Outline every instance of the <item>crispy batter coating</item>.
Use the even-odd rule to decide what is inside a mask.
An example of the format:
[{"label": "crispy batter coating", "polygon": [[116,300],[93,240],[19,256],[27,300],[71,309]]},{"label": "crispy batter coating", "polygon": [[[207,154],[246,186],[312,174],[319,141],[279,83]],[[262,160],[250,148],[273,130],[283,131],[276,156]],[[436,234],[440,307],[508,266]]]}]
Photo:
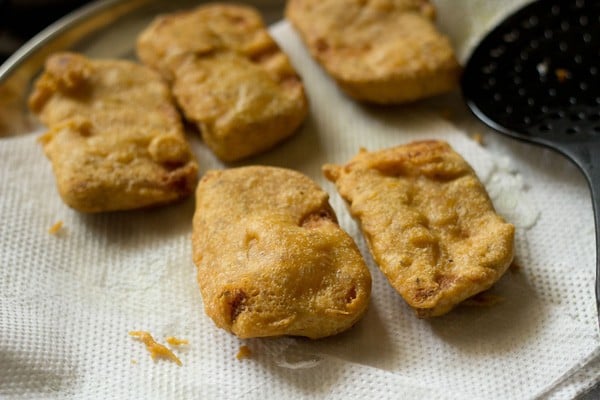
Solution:
[{"label": "crispy batter coating", "polygon": [[323,169],[326,177],[335,183],[340,194],[349,203],[350,211],[360,223],[373,257],[392,285],[420,317],[438,316],[448,312],[460,302],[492,286],[505,273],[513,258],[514,227],[496,214],[487,193],[470,166],[447,143],[438,141],[422,141],[374,152],[362,151],[345,166],[325,165]]},{"label": "crispy batter coating", "polygon": [[437,31],[434,25],[435,10],[428,0],[288,0],[285,16],[296,28],[312,55],[350,96],[360,100],[378,103],[403,103],[449,91],[456,86],[460,69],[449,40]]},{"label": "crispy batter coating", "polygon": [[199,183],[196,194],[196,210],[193,221],[193,257],[198,269],[198,280],[206,312],[218,326],[242,338],[290,335],[318,338],[335,334],[351,327],[364,313],[368,304],[371,286],[370,274],[354,241],[338,226],[335,215],[328,202],[328,195],[306,176],[291,170],[273,167],[254,166],[207,172]]},{"label": "crispy batter coating", "polygon": [[184,135],[180,118],[169,93],[168,87],[157,73],[146,67],[126,61],[108,60],[92,60],[74,53],[58,53],[48,58],[44,72],[37,82],[29,100],[29,106],[50,129],[40,139],[46,154],[52,163],[60,195],[68,206],[83,212],[94,212],[133,209],[172,202],[191,194],[196,182],[198,168]]},{"label": "crispy batter coating", "polygon": [[308,106],[302,82],[285,55],[270,36],[258,12],[249,6],[221,4],[216,3],[201,6],[193,10],[160,16],[139,36],[137,44],[138,57],[146,64],[156,69],[172,82],[174,95],[187,119],[198,126],[207,145],[223,161],[235,161],[267,150],[294,133],[307,115]]}]

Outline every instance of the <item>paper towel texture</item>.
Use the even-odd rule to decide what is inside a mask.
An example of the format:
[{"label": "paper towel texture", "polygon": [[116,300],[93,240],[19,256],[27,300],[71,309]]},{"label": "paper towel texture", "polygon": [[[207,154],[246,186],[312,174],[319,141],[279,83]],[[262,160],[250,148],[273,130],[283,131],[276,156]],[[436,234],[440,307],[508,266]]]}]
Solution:
[{"label": "paper towel texture", "polygon": [[[566,160],[552,152],[487,134],[481,124],[464,124],[459,113],[454,118],[461,129],[440,117],[441,107],[448,104],[456,113],[465,112],[457,95],[409,106],[380,108],[361,105],[346,98],[311,58],[290,26],[283,21],[270,30],[303,77],[310,102],[310,116],[298,134],[269,153],[235,165],[266,164],[296,169],[316,180],[329,193],[342,227],[354,237],[373,274],[371,306],[363,319],[347,333],[317,341],[289,338],[241,340],[217,328],[204,313],[191,256],[191,222],[194,209],[193,199],[161,209],[85,216],[69,209],[59,200],[50,166],[33,134],[0,140],[0,255],[0,398],[20,399],[171,398],[318,398],[341,399],[389,398],[464,399],[527,399],[539,397],[566,400],[600,379],[598,356],[600,346],[594,296],[595,249],[593,216],[588,187],[578,170]],[[499,213],[517,226],[516,259],[520,269],[506,274],[492,291],[505,301],[490,308],[458,308],[446,316],[431,320],[418,320],[372,262],[358,228],[334,188],[320,173],[322,163],[346,163],[362,146],[372,150],[422,139],[444,139],[467,159],[487,187]],[[162,361],[153,362],[142,344],[127,336],[130,330],[148,330],[162,343],[167,335],[188,339],[190,344],[174,350],[184,366]],[[189,135],[202,170],[225,167],[207,149],[195,133]],[[451,36],[462,55],[476,33],[469,31]],[[235,357],[242,343],[252,348],[252,358],[239,361]],[[472,128],[483,132],[487,147],[482,147],[469,138]],[[439,10],[460,21],[457,1]],[[65,225],[57,236],[47,230],[60,219]]]}]

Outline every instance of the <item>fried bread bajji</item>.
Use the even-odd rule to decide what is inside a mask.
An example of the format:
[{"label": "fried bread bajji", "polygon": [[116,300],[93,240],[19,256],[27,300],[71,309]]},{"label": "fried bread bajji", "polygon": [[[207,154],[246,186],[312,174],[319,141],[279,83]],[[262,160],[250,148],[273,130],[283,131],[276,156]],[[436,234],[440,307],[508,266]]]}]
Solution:
[{"label": "fried bread bajji", "polygon": [[191,194],[196,184],[198,167],[184,135],[179,115],[172,101],[168,86],[158,74],[148,68],[128,61],[110,60],[91,60],[78,53],[56,53],[49,57],[29,99],[29,106],[50,129],[40,139],[45,152],[52,164],[59,192],[65,203],[81,212],[96,212],[142,208],[176,201]]},{"label": "fried bread bajji", "polygon": [[258,166],[208,171],[199,183],[196,194],[196,210],[193,221],[193,257],[198,270],[198,280],[206,314],[212,318],[216,325],[242,338],[290,335],[318,338],[335,334],[350,328],[365,312],[370,295],[371,279],[369,271],[353,239],[338,226],[334,212],[328,202],[328,195],[306,176],[288,169]]},{"label": "fried bread bajji", "polygon": [[351,213],[359,222],[373,257],[391,284],[420,317],[431,317],[445,314],[462,301],[489,288],[505,273],[513,258],[514,227],[496,214],[489,196],[468,163],[444,141],[423,141],[373,152],[362,151],[345,166],[325,165],[323,169],[326,177],[335,184],[340,194],[348,203]]},{"label": "fried bread bajji", "polygon": [[207,146],[223,161],[234,161],[266,151],[294,133],[308,114],[308,106],[302,82],[285,55],[268,33],[262,19],[257,11],[247,6],[214,3],[201,6],[193,10],[160,16],[139,36],[137,44],[138,57],[147,65],[156,69],[172,83],[174,96],[187,119],[197,125]]},{"label": "fried bread bajji", "polygon": [[404,103],[450,91],[457,86],[460,69],[449,40],[438,32],[434,24],[435,8],[426,0],[289,0],[286,9],[286,17],[296,28],[311,54],[337,82],[347,94],[358,100],[377,103]]}]

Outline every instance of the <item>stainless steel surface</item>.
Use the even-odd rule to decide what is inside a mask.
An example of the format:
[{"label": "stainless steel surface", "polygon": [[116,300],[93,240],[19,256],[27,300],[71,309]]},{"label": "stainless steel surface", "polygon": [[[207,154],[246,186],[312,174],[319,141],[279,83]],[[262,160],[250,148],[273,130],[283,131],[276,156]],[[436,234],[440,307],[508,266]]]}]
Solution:
[{"label": "stainless steel surface", "polygon": [[[75,50],[92,57],[105,57],[135,59],[135,37],[156,15],[202,4],[197,0],[177,0],[168,2],[163,0],[104,0],[91,3],[68,15],[45,29],[30,40],[0,66],[0,138],[31,133],[38,125],[29,113],[26,102],[33,81],[40,71],[45,59],[50,53],[61,50]],[[267,23],[272,23],[282,18],[284,0],[258,0],[249,2],[260,10]],[[583,394],[578,398],[583,400],[600,399],[600,384],[596,384],[590,392]]]},{"label": "stainless steel surface", "polygon": [[[53,52],[64,50],[74,50],[92,57],[122,58],[135,59],[135,37],[156,15],[199,5],[203,1],[185,0],[166,1],[160,0],[105,0],[88,4],[59,20],[35,36],[18,50],[0,66],[0,138],[24,134],[35,130],[37,123],[30,114],[27,108],[27,97],[30,91],[32,82],[40,71],[47,56]],[[281,19],[284,1],[280,0],[256,0],[249,3],[259,9],[268,24]]]}]

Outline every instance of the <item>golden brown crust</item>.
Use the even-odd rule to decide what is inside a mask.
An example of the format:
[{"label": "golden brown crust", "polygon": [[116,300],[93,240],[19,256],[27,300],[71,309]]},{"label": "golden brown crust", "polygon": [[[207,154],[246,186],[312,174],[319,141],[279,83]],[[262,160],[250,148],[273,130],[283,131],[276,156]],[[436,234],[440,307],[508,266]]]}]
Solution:
[{"label": "golden brown crust", "polygon": [[174,94],[187,119],[197,124],[206,143],[217,156],[225,161],[235,161],[267,150],[295,132],[308,113],[308,106],[302,82],[285,55],[268,33],[258,12],[249,6],[220,4],[207,4],[190,11],[176,13],[159,17],[139,36],[137,44],[138,57],[146,64],[156,69],[172,82]]},{"label": "golden brown crust", "polygon": [[298,31],[312,55],[349,95],[359,100],[378,103],[400,103],[412,101],[452,90],[457,84],[460,68],[448,39],[437,31],[433,22],[435,10],[428,0],[288,0],[286,16]]},{"label": "golden brown crust", "polygon": [[295,335],[313,338],[328,336],[350,328],[363,314],[368,304],[371,285],[370,274],[354,242],[337,224],[334,212],[329,205],[327,194],[306,176],[291,170],[271,167],[253,166],[206,173],[199,183],[196,194],[196,210],[193,222],[193,257],[198,269],[198,280],[206,312],[218,326],[243,338],[285,335]]},{"label": "golden brown crust", "polygon": [[360,223],[373,257],[392,285],[420,317],[440,316],[462,301],[492,286],[505,273],[513,258],[514,227],[495,213],[490,199],[472,169],[447,143],[438,141],[422,141],[374,152],[361,152],[345,166],[325,165],[324,175],[335,184],[340,194],[349,204],[351,213]]},{"label": "golden brown crust", "polygon": [[46,154],[52,163],[60,195],[69,206],[84,212],[112,211],[146,207],[175,201],[191,194],[196,182],[198,168],[184,135],[180,119],[174,106],[167,86],[157,73],[147,68],[127,61],[107,60],[91,60],[75,53],[57,53],[47,60],[45,71],[37,82],[29,100],[30,107],[50,129],[40,139]]}]

